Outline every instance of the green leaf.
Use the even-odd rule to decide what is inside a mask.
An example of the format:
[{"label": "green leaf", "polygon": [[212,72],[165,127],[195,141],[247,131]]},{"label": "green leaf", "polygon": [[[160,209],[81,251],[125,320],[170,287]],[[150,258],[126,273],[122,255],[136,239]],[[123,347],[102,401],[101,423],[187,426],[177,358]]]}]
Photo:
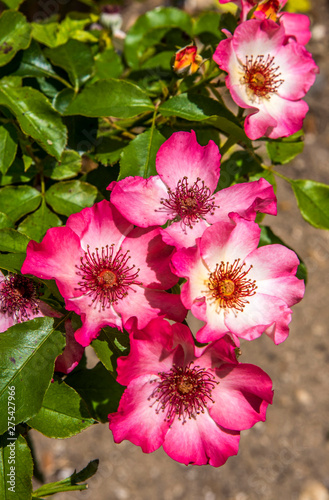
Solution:
[{"label": "green leaf", "polygon": [[23,14],[19,12],[11,10],[4,11],[0,17],[0,66],[7,64],[14,56],[18,50],[25,49],[29,46],[31,38],[31,27],[27,22]]},{"label": "green leaf", "polygon": [[100,360],[108,371],[114,373],[116,368],[116,362],[118,357],[129,353],[127,347],[121,345],[120,341],[124,343],[127,339],[127,335],[112,327],[106,327],[101,330],[100,334],[91,344],[97,355]]},{"label": "green leaf", "polygon": [[158,53],[141,64],[141,68],[144,69],[161,68],[168,71],[169,69],[171,72],[171,62],[173,55],[173,51],[163,51],[159,53]]},{"label": "green leaf", "polygon": [[53,329],[53,319],[44,317],[15,325],[0,335],[0,433],[6,432],[8,425],[7,418],[8,392],[10,387],[14,387],[16,404],[15,413],[16,424],[32,417],[40,410],[44,395],[50,383],[53,373],[55,360],[65,346],[65,338],[62,333]]},{"label": "green leaf", "polygon": [[0,251],[5,252],[22,253],[26,251],[27,244],[31,240],[26,235],[22,234],[15,230],[10,228],[0,229]]},{"label": "green leaf", "polygon": [[130,143],[124,150],[121,155],[119,180],[129,176],[139,176],[147,178],[153,175],[157,175],[155,164],[156,155],[160,147],[165,141],[165,139],[158,130],[153,127],[152,128],[139,135],[134,139]]},{"label": "green leaf", "polygon": [[45,20],[47,21],[43,23],[32,23],[32,37],[48,47],[56,47],[66,43],[71,38],[85,42],[98,42],[97,38],[89,32],[84,31],[85,26],[97,20],[97,17],[92,15],[79,19],[73,19],[74,13],[70,13],[61,23]]},{"label": "green leaf", "polygon": [[22,266],[24,261],[26,258],[26,253],[10,253],[8,254],[0,254],[0,268],[15,273],[20,272]]},{"label": "green leaf", "polygon": [[10,9],[17,9],[24,0],[2,0],[2,4],[3,3]]},{"label": "green leaf", "polygon": [[8,216],[11,220],[16,221],[26,214],[35,210],[40,204],[41,200],[41,196],[40,192],[28,185],[22,185],[18,186],[7,186],[0,189],[0,210]]},{"label": "green leaf", "polygon": [[0,229],[7,228],[13,228],[14,226],[14,224],[12,220],[5,214],[1,212],[0,213]]},{"label": "green leaf", "polygon": [[289,179],[289,182],[295,194],[300,211],[304,219],[309,223],[315,227],[323,229],[329,229],[329,186],[325,184],[309,180],[295,180]]},{"label": "green leaf", "polygon": [[218,43],[222,38],[222,34],[220,30],[220,24],[221,14],[217,12],[212,11],[202,13],[193,26],[193,34],[201,39],[205,43]]},{"label": "green leaf", "polygon": [[13,74],[18,76],[27,77],[27,76],[32,77],[58,77],[51,65],[47,60],[44,55],[41,49],[39,44],[33,39],[28,49],[24,51],[20,64],[18,68]]},{"label": "green leaf", "polygon": [[40,242],[48,229],[52,227],[57,227],[62,225],[61,219],[51,212],[44,201],[43,201],[40,208],[32,214],[25,218],[18,227],[18,231],[26,235],[35,241]]},{"label": "green leaf", "polygon": [[299,131],[289,137],[278,140],[267,141],[267,151],[269,156],[271,160],[274,164],[285,164],[289,162],[299,154],[303,151],[304,143],[301,138],[303,134],[303,131]]},{"label": "green leaf", "polygon": [[54,381],[49,387],[46,393],[40,411],[33,418],[28,421],[28,425],[50,438],[67,438],[77,434],[94,423],[94,420],[90,418],[86,405],[78,394],[70,387],[62,381]]},{"label": "green leaf", "polygon": [[124,389],[124,387],[117,383],[109,371],[108,372],[100,361],[94,368],[90,369],[85,368],[73,372],[66,377],[66,383],[75,389],[85,401],[92,416],[94,418],[102,422],[107,422],[109,413],[117,411],[118,405]]},{"label": "green leaf", "polygon": [[24,163],[22,159],[17,157],[15,159],[5,175],[0,174],[0,182],[1,186],[4,186],[10,184],[20,183],[24,183],[28,182],[35,176],[37,172],[35,167],[31,166],[27,172],[24,171],[25,167]]},{"label": "green leaf", "polygon": [[71,82],[77,91],[91,76],[93,71],[93,59],[91,49],[84,43],[71,39],[66,43],[57,47],[49,49],[46,49],[45,54],[50,59],[53,64],[62,68],[68,73]]},{"label": "green leaf", "polygon": [[99,462],[98,458],[90,462],[85,468],[78,473],[74,472],[70,477],[57,482],[49,483],[42,486],[33,492],[33,498],[37,500],[39,498],[38,495],[45,496],[53,495],[53,494],[66,491],[82,490],[87,489],[87,485],[78,485],[78,483],[86,480],[91,477],[97,472]]},{"label": "green leaf", "polygon": [[136,22],[128,32],[125,41],[125,50],[124,48],[125,57],[129,66],[135,69],[138,69],[143,54],[147,47],[151,46],[160,41],[166,32],[173,28],[178,28],[192,37],[192,21],[189,15],[184,11],[174,8],[165,8],[161,7],[150,11],[138,18]]},{"label": "green leaf", "polygon": [[146,111],[153,111],[154,107],[151,101],[146,94],[137,86],[124,80],[107,79],[109,80],[101,80],[84,88],[74,101],[69,105],[64,114],[67,115],[81,115],[91,117],[96,117],[111,116],[121,118],[129,118]]},{"label": "green leaf", "polygon": [[24,133],[32,137],[49,154],[59,159],[66,145],[66,128],[63,124],[59,115],[52,107],[45,96],[40,92],[34,89],[27,87],[15,87],[16,77],[4,78],[0,81],[0,104],[9,108],[16,117]]},{"label": "green leaf", "polygon": [[[0,437],[0,494],[1,500],[27,500],[31,498],[32,488],[33,462],[29,446],[22,435],[15,436],[14,441],[8,432]],[[16,399],[16,405],[18,404]]]},{"label": "green leaf", "polygon": [[247,151],[240,150],[232,153],[230,157],[226,160],[221,163],[220,178],[218,183],[217,190],[225,188],[236,182],[240,179],[244,181],[248,180],[249,175],[255,172],[262,174],[264,174],[264,170],[259,166],[259,164],[253,156]]},{"label": "green leaf", "polygon": [[174,97],[162,104],[159,108],[159,112],[164,116],[176,116],[191,121],[204,121],[218,128],[229,135],[233,135],[236,139],[250,145],[250,141],[241,127],[237,119],[226,107],[215,100],[203,95],[185,93]]},{"label": "green leaf", "polygon": [[65,114],[64,113],[69,105],[74,99],[76,95],[75,91],[73,89],[69,88],[65,88],[56,94],[53,99],[52,104],[55,109],[61,114]]},{"label": "green leaf", "polygon": [[104,136],[99,138],[100,144],[96,147],[95,158],[98,162],[100,162],[105,165],[112,165],[119,161],[121,153],[125,148],[129,144],[128,141],[119,140],[114,138],[104,137]]},{"label": "green leaf", "polygon": [[95,56],[95,75],[92,81],[101,80],[99,79],[119,78],[122,73],[124,68],[121,59],[114,49],[111,48],[99,53]]},{"label": "green leaf", "polygon": [[46,201],[57,213],[68,216],[74,213],[76,213],[87,207],[91,207],[94,203],[98,193],[97,188],[88,183],[75,180],[71,181],[59,182],[50,187],[50,188],[46,193]]},{"label": "green leaf", "polygon": [[55,180],[63,180],[71,178],[76,176],[80,172],[81,168],[82,160],[80,156],[76,151],[72,150],[67,150],[63,152],[60,161],[56,161],[54,158],[50,158],[45,162],[44,167],[44,172],[45,176],[49,177]]},{"label": "green leaf", "polygon": [[[275,244],[280,244],[285,246],[291,250],[294,251],[291,247],[284,243],[282,239],[275,235],[269,226],[261,226],[261,232],[259,244],[258,246],[261,247],[266,245]],[[299,279],[303,279],[307,284],[307,269],[305,264],[301,258],[297,253],[300,263],[297,269],[296,276]]]},{"label": "green leaf", "polygon": [[4,124],[0,126],[0,172],[5,175],[7,171],[13,162],[15,158],[17,150],[17,133],[15,127],[11,124]]}]

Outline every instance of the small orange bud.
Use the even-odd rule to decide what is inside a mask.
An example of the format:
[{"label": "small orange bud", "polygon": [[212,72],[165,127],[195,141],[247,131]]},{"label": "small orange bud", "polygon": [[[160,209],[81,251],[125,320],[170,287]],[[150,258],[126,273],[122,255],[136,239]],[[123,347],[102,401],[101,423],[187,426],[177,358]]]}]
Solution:
[{"label": "small orange bud", "polygon": [[175,57],[173,61],[173,69],[177,74],[185,76],[190,75],[196,72],[199,68],[202,62],[202,57],[197,54],[197,47],[194,45],[190,45],[183,48],[176,52]]},{"label": "small orange bud", "polygon": [[258,6],[256,8],[253,16],[251,17],[258,17],[256,16],[255,16],[255,12],[260,12],[264,15],[266,19],[270,19],[274,21],[277,21],[278,15],[278,13],[281,7],[281,3],[280,0],[268,0],[266,1],[260,2]]}]

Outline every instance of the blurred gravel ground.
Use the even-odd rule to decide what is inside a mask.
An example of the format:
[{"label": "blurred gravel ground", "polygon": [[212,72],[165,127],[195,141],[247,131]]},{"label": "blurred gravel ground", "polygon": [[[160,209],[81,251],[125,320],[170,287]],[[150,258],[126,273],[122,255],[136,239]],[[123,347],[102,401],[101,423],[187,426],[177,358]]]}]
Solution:
[{"label": "blurred gravel ground", "polygon": [[[297,251],[307,264],[309,279],[304,300],[295,306],[289,339],[277,347],[267,337],[243,344],[241,361],[259,365],[272,377],[275,390],[274,405],[268,410],[266,422],[257,424],[252,430],[242,432],[238,457],[233,457],[221,468],[185,466],[173,461],[161,450],[149,455],[143,454],[141,450],[127,441],[115,446],[107,425],[97,425],[68,440],[51,440],[33,431],[37,454],[47,482],[61,479],[82,468],[93,458],[100,458],[99,472],[89,481],[89,491],[55,495],[57,500],[276,500],[329,500],[329,421],[328,375],[329,345],[328,325],[329,321],[328,292],[329,272],[329,232],[313,229],[300,216],[291,188],[282,180],[278,184],[279,216],[267,217],[265,222],[285,241]],[[308,47],[322,71],[307,98],[311,109],[305,121],[306,144],[304,151],[291,165],[282,167],[281,172],[288,176],[329,183],[329,159],[328,155],[329,135],[328,111],[329,105],[328,61],[329,37],[329,4],[324,0],[314,0],[312,14],[313,38]],[[134,3],[127,6],[127,15],[136,15],[137,11],[145,8],[145,4]]]}]

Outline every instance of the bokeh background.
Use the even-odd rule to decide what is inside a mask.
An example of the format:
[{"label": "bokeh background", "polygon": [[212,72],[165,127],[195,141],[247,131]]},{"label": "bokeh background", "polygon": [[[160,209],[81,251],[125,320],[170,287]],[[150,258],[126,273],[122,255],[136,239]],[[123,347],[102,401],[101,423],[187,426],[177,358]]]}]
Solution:
[{"label": "bokeh background", "polygon": [[[266,337],[242,345],[241,361],[259,365],[272,377],[275,391],[274,404],[268,409],[267,421],[242,432],[239,455],[231,457],[222,468],[185,466],[171,460],[161,449],[150,455],[143,454],[141,450],[128,441],[116,446],[107,425],[97,425],[68,440],[51,440],[32,430],[36,454],[46,482],[59,480],[86,466],[90,459],[100,458],[98,473],[88,481],[89,490],[56,495],[57,500],[276,500],[329,500],[329,399],[328,392],[329,330],[329,233],[312,228],[302,219],[289,185],[278,179],[278,217],[266,216],[265,223],[271,226],[275,233],[298,252],[307,265],[309,277],[304,300],[294,308],[289,339],[277,347]],[[328,0],[313,0],[311,7],[312,39],[308,46],[320,68],[320,74],[307,96],[310,110],[304,122],[305,140],[304,152],[290,164],[279,168],[287,177],[309,179],[329,184],[329,125],[328,121],[329,97],[329,5]],[[28,1],[21,8],[32,19],[36,12],[47,14],[72,10],[75,2],[64,0]],[[123,2],[122,8],[125,30],[140,13],[163,3],[157,0],[148,0],[144,2]],[[193,13],[211,8],[217,8],[216,0],[188,0],[174,4]],[[95,362],[92,349],[88,349],[88,363],[92,366]]]}]

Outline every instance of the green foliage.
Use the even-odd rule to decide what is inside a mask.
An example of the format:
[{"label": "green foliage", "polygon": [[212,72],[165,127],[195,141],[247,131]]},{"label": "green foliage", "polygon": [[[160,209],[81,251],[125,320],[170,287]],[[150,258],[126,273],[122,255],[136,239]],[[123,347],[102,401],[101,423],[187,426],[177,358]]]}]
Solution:
[{"label": "green foliage", "polygon": [[159,107],[159,112],[164,116],[174,116],[191,121],[204,121],[224,132],[235,137],[237,141],[242,141],[249,144],[250,140],[248,139],[235,116],[221,103],[203,95],[189,93],[185,93],[178,96],[174,96]]},{"label": "green foliage", "polygon": [[315,227],[323,229],[329,229],[329,186],[324,184],[309,180],[291,180],[290,178],[289,182],[295,194],[299,208],[304,219]]},{"label": "green foliage", "polygon": [[3,12],[0,18],[0,66],[7,64],[15,55],[18,50],[25,49],[29,46],[31,38],[31,28],[22,13],[12,10],[8,10]]},{"label": "green foliage", "polygon": [[127,355],[128,353],[127,351],[128,337],[126,333],[123,333],[114,328],[110,327],[106,327],[101,330],[100,334],[91,344],[97,355],[97,356],[103,364],[106,369],[113,374],[114,374],[116,367],[116,360],[118,356]]},{"label": "green foliage", "polygon": [[53,64],[62,68],[68,73],[70,81],[73,84],[76,91],[91,77],[93,70],[93,59],[91,49],[85,44],[79,41],[72,39],[70,39],[63,45],[58,46],[45,51],[46,56],[50,59]]},{"label": "green foliage", "polygon": [[284,164],[288,163],[299,154],[303,151],[304,145],[302,140],[302,136],[303,132],[300,131],[287,138],[284,138],[279,140],[267,141],[267,149],[269,156],[271,160],[274,164]]},{"label": "green foliage", "polygon": [[90,33],[84,30],[85,27],[96,19],[93,15],[87,16],[81,19],[75,19],[73,14],[66,17],[61,23],[55,22],[48,18],[45,23],[32,23],[32,35],[34,39],[48,47],[53,48],[66,43],[70,39],[74,39],[83,42],[96,42],[97,38]]},{"label": "green foliage", "polygon": [[[221,174],[217,190],[239,183],[264,178],[276,188],[276,174],[292,185],[303,218],[315,227],[329,229],[329,186],[309,180],[293,180],[284,177],[273,167],[287,164],[304,149],[302,131],[286,138],[273,140],[266,137],[254,143],[245,134],[243,109],[232,112],[223,97],[225,73],[213,62],[213,53],[218,43],[225,38],[222,28],[234,32],[239,18],[231,13],[203,12],[194,19],[181,9],[162,7],[150,11],[138,18],[122,41],[108,30],[93,29],[92,24],[99,22],[99,16],[93,13],[52,16],[44,21],[29,23],[18,10],[21,0],[3,0],[6,8],[0,19],[0,270],[19,273],[26,256],[26,248],[30,239],[40,242],[49,228],[64,225],[68,217],[110,195],[106,188],[111,181],[131,176],[149,177],[157,174],[155,162],[158,149],[172,133],[181,130],[195,130],[199,143],[205,145],[213,139],[222,153]],[[64,381],[56,376],[52,384],[55,359],[64,350],[65,338],[63,320],[54,328],[52,318],[39,318],[13,326],[0,335],[0,433],[6,433],[8,387],[16,386],[16,422],[19,432],[25,433],[32,427],[49,437],[69,438],[97,422],[108,422],[108,414],[116,411],[124,389],[116,380],[117,358],[129,353],[129,336],[112,327],[104,327],[91,345],[100,361],[93,369],[86,368],[86,356]],[[16,434],[17,478],[15,499],[42,498],[61,492],[87,489],[84,481],[96,472],[99,461],[93,461],[81,472],[31,491],[32,461],[24,436]],[[171,61],[178,49],[195,42],[203,61],[201,67],[192,75],[184,76],[173,71]],[[62,313],[65,304],[54,280],[37,280],[42,290],[42,300]],[[3,480],[7,472],[8,434],[0,436],[0,498],[11,499]],[[260,245],[279,244],[287,246],[268,226],[262,226]],[[297,273],[300,279],[307,279],[306,267],[301,258]],[[91,0],[82,1],[93,12],[98,12],[100,6]],[[74,331],[81,326],[80,316],[72,313]],[[264,165],[262,159],[265,143],[271,166]],[[288,10],[293,10],[301,0],[288,0]],[[255,220],[262,221],[262,213]]]},{"label": "green foliage", "polygon": [[30,239],[29,237],[25,235],[20,233],[14,229],[9,228],[0,229],[0,252],[7,252],[20,253],[25,252],[28,243]]},{"label": "green foliage", "polygon": [[15,387],[15,397],[17,402],[15,414],[16,424],[23,422],[35,415],[40,410],[43,398],[52,378],[55,359],[61,352],[65,344],[65,339],[61,332],[54,330],[52,318],[37,318],[28,322],[24,322],[13,326],[0,336],[0,433],[6,432],[8,426],[7,419],[8,392],[10,387]]},{"label": "green foliage", "polygon": [[92,117],[96,117],[111,116],[119,118],[130,118],[146,111],[153,111],[153,106],[151,101],[145,93],[137,86],[131,83],[124,81],[112,79],[98,81],[84,89],[68,107],[64,114],[69,115],[77,114]]},{"label": "green foliage", "polygon": [[160,147],[164,143],[165,139],[158,130],[153,127],[152,128],[139,135],[134,139],[130,143],[124,150],[121,155],[119,180],[129,175],[140,176],[146,178],[157,174],[155,166],[155,161],[156,155]]},{"label": "green foliage", "polygon": [[77,434],[94,423],[94,420],[90,418],[86,405],[79,395],[70,387],[62,381],[54,381],[49,387],[44,397],[41,409],[33,418],[28,421],[28,425],[37,430],[48,437],[57,438],[67,438]]},{"label": "green foliage", "polygon": [[108,422],[108,414],[117,411],[118,405],[124,389],[124,387],[117,383],[113,376],[104,366],[100,361],[94,368],[90,369],[85,368],[72,372],[66,379],[66,383],[76,390],[84,400],[88,407],[90,413],[93,418],[102,422]]},{"label": "green foliage", "polygon": [[54,180],[65,180],[76,176],[80,172],[81,168],[81,156],[76,151],[72,150],[65,150],[62,155],[59,162],[53,158],[48,158],[44,163],[44,175]]},{"label": "green foliage", "polygon": [[99,461],[98,459],[91,461],[84,469],[79,472],[74,472],[70,477],[60,481],[46,484],[42,486],[33,492],[32,498],[36,499],[41,497],[38,496],[48,496],[53,495],[56,493],[68,491],[83,490],[87,489],[87,484],[79,485],[78,483],[85,481],[91,477],[97,472]]},{"label": "green foliage", "polygon": [[32,88],[20,86],[20,81],[18,77],[3,78],[0,82],[0,104],[8,108],[16,117],[24,133],[30,136],[39,143],[44,150],[51,155],[59,159],[65,147],[67,139],[66,135],[67,133],[66,128],[63,124],[59,115],[51,106],[46,97],[40,92]]},{"label": "green foliage", "polygon": [[[2,500],[26,500],[31,498],[32,490],[32,485],[33,463],[29,447],[26,441],[22,435],[15,435],[15,441],[8,432],[0,436],[0,496]],[[11,478],[15,478],[14,482],[14,489],[10,481]],[[14,469],[14,475],[10,476],[10,474]]]},{"label": "green foliage", "polygon": [[16,253],[4,254],[0,254],[0,269],[4,269],[11,272],[16,273],[20,270],[26,257],[26,253],[25,252],[23,253]]},{"label": "green foliage", "polygon": [[0,190],[0,202],[1,210],[14,222],[21,218],[24,215],[35,210],[40,205],[41,199],[41,195],[39,191],[27,185],[22,185],[20,186],[7,186],[1,189]]},{"label": "green foliage", "polygon": [[98,191],[93,185],[83,182],[74,180],[72,181],[59,182],[50,187],[46,194],[46,200],[55,212],[68,216],[74,213],[76,213],[87,207],[91,207],[94,203],[96,199]]},{"label": "green foliage", "polygon": [[144,53],[146,49],[160,41],[168,31],[174,28],[178,28],[191,37],[192,35],[192,21],[189,15],[181,10],[173,8],[167,8],[161,7],[148,12],[140,17],[128,32],[125,41],[125,57],[129,66],[134,69],[138,69]]},{"label": "green foliage", "polygon": [[18,227],[18,231],[26,235],[30,238],[36,241],[41,241],[47,230],[52,227],[56,227],[62,225],[61,219],[52,212],[47,206],[44,199],[39,209],[27,217],[22,221]]},{"label": "green foliage", "polygon": [[0,172],[5,175],[6,173],[13,162],[15,158],[17,150],[17,133],[15,128],[12,124],[6,123],[0,126]]},{"label": "green foliage", "polygon": [[99,53],[95,56],[95,74],[93,80],[94,81],[102,79],[119,78],[123,71],[123,65],[120,57],[112,47],[108,49]]}]

